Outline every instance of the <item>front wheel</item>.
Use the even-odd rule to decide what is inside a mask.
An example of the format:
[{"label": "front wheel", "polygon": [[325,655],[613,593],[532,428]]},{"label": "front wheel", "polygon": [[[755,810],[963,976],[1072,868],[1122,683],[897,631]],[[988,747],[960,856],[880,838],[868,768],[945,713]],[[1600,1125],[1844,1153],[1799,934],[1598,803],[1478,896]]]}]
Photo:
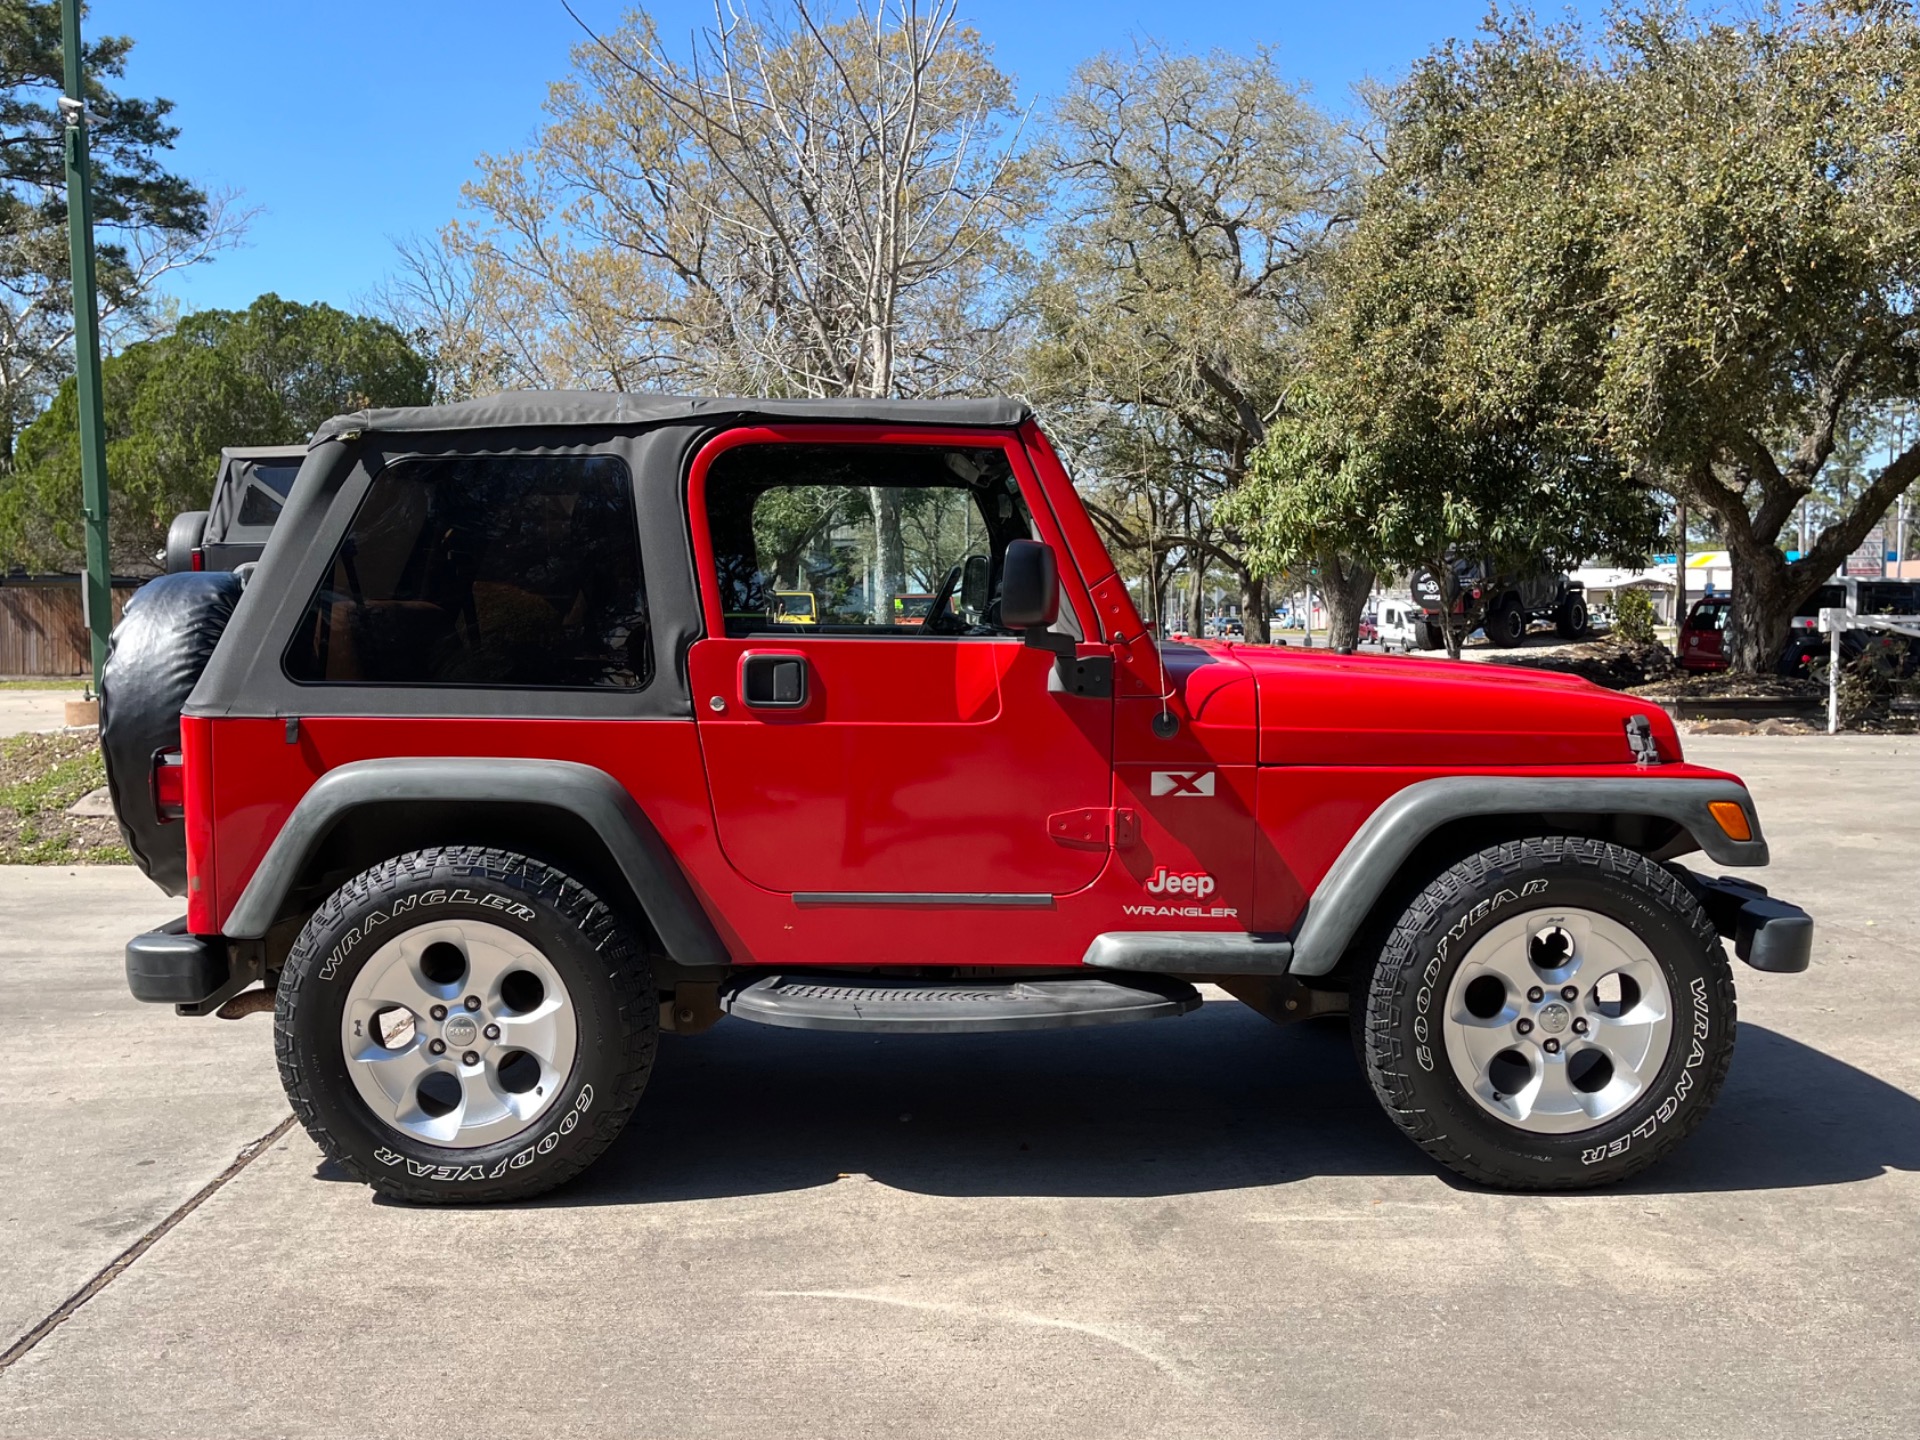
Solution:
[{"label": "front wheel", "polygon": [[1542,837],[1491,847],[1451,868],[1425,888],[1394,926],[1353,1013],[1357,1040],[1373,1088],[1395,1123],[1436,1160],[1472,1181],[1510,1190],[1566,1190],[1612,1183],[1645,1168],[1672,1150],[1704,1117],[1724,1080],[1736,1031],[1733,983],[1719,938],[1693,897],[1664,867],[1622,847],[1581,837]]},{"label": "front wheel", "polygon": [[343,886],[309,920],[289,955],[277,990],[275,1040],[282,1080],[295,1111],[322,1151],[357,1178],[395,1198],[433,1203],[507,1200],[538,1194],[573,1177],[602,1153],[622,1129],[647,1081],[657,1041],[658,1004],[645,960],[614,913],[578,882],[538,862],[497,850],[450,848],[409,853],[370,869]]},{"label": "front wheel", "polygon": [[1575,640],[1583,638],[1588,634],[1591,622],[1588,607],[1583,597],[1576,595],[1569,597],[1556,616],[1556,631],[1561,638]]}]

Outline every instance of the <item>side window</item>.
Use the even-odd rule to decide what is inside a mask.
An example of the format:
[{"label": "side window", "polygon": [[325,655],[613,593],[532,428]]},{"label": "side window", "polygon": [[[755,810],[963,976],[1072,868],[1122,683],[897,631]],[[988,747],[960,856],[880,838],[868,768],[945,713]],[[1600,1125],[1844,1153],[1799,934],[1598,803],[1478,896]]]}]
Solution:
[{"label": "side window", "polygon": [[639,689],[651,679],[652,662],[630,476],[622,460],[608,456],[517,455],[415,459],[394,464],[375,478],[289,645],[284,664],[291,679],[307,683]]},{"label": "side window", "polygon": [[236,523],[243,526],[271,526],[276,522],[300,467],[295,463],[244,462],[244,489]]},{"label": "side window", "polygon": [[1009,541],[1034,536],[1032,520],[1004,452],[996,448],[953,448],[928,446],[751,444],[726,451],[714,460],[706,479],[706,510],[728,636],[801,633],[896,637],[1011,634],[997,624],[1000,567]]}]

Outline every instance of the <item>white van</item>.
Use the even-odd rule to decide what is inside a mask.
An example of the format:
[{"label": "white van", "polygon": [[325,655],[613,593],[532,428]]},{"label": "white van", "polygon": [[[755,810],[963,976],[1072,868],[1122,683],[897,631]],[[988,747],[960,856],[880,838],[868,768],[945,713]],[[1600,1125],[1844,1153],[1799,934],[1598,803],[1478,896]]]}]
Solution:
[{"label": "white van", "polygon": [[1386,598],[1380,601],[1377,614],[1378,640],[1384,650],[1409,652],[1424,647],[1426,626],[1424,609],[1405,599]]}]

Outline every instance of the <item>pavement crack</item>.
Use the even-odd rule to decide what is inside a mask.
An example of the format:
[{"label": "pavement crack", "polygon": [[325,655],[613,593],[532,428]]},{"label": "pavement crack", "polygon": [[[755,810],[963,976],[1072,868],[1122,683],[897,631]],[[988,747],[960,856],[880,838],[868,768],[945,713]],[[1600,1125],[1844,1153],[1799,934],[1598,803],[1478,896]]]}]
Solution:
[{"label": "pavement crack", "polygon": [[24,1334],[0,1356],[0,1374],[7,1371],[88,1302],[124,1273],[165,1235],[244,1170],[250,1164],[290,1130],[295,1118],[291,1113],[260,1138],[243,1147],[229,1166],[114,1258],[76,1292]]}]

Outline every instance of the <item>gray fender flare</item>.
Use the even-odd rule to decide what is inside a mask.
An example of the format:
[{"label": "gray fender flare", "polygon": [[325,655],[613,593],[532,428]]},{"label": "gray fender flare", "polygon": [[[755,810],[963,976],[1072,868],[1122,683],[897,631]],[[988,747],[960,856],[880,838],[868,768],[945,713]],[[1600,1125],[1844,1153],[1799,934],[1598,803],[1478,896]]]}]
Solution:
[{"label": "gray fender flare", "polygon": [[[1554,816],[1637,815],[1673,820],[1715,863],[1736,867],[1766,866],[1770,856],[1752,800],[1743,785],[1727,780],[1648,777],[1572,777],[1450,776],[1410,784],[1385,800],[1350,839],[1315,890],[1292,936],[1194,932],[1112,932],[1096,937],[1084,956],[1084,964],[1100,968],[1188,973],[1325,975],[1335,968],[1382,893],[1417,846],[1443,824],[1467,818],[1523,814]],[[1713,801],[1738,802],[1748,818],[1752,839],[1742,842],[1725,835],[1706,807]]]},{"label": "gray fender flare", "polygon": [[263,939],[308,860],[338,820],[355,809],[377,803],[445,801],[530,804],[568,811],[586,822],[605,845],[670,957],[684,965],[725,966],[731,962],[727,950],[674,856],[650,820],[623,787],[606,772],[584,764],[552,760],[489,758],[394,758],[347,763],[323,774],[299,801],[244,890],[223,929],[231,939]]}]

